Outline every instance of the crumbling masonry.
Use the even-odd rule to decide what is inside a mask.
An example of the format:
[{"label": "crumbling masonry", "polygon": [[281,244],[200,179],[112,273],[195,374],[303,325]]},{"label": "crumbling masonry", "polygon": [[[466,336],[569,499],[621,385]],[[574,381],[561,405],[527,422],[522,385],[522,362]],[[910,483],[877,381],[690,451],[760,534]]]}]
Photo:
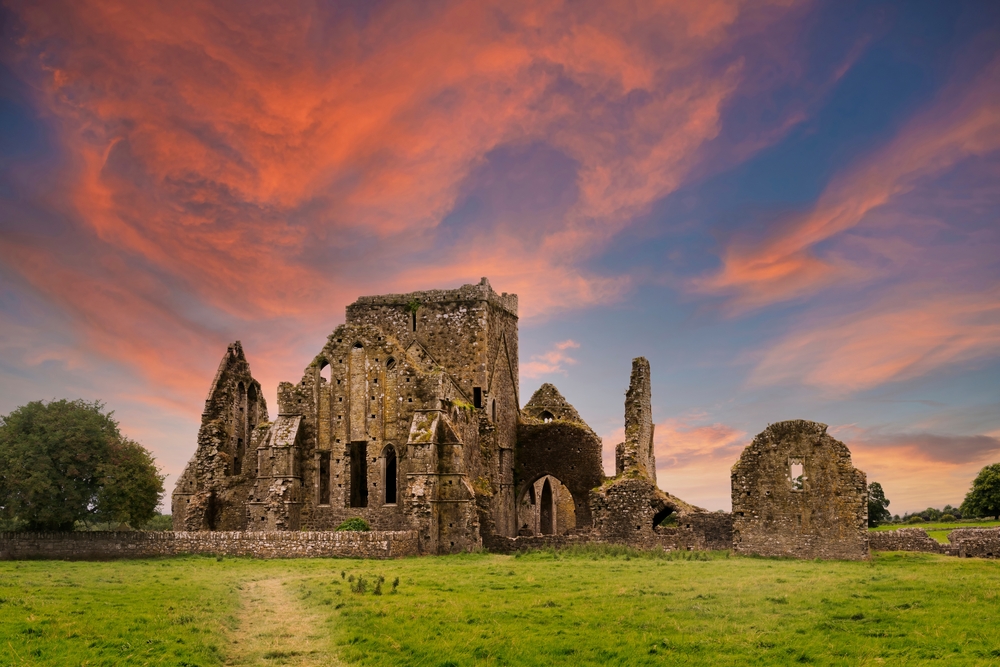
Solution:
[{"label": "crumbling masonry", "polygon": [[770,425],[746,448],[732,470],[733,549],[736,553],[803,558],[863,560],[869,557],[867,521],[867,486],[865,473],[852,466],[850,452],[846,446],[826,433],[827,425],[795,419]]},{"label": "crumbling masonry", "polygon": [[[732,515],[699,509],[657,488],[649,362],[635,358],[625,404],[625,441],[615,448],[616,475],[608,479],[603,473],[601,440],[552,384],[544,384],[521,409],[519,400],[517,295],[494,292],[485,277],[480,283],[459,288],[358,298],[297,382],[278,385],[278,415],[272,420],[238,341],[228,348],[207,397],[196,451],[178,483],[172,500],[175,531],[331,531],[348,518],[363,517],[377,531],[415,531],[420,553],[445,554],[487,548],[508,551],[543,542],[609,541],[662,549],[727,549],[733,544]],[[856,540],[855,525],[865,520],[852,507],[865,476],[852,468],[845,447],[811,426],[774,426],[757,438],[734,469],[732,488],[741,490],[737,536],[738,551],[809,556],[857,557],[868,546]],[[805,492],[775,487],[792,459],[806,462]],[[827,484],[840,499],[828,508],[829,496],[814,491]],[[784,531],[780,539],[767,536],[770,530]]]}]

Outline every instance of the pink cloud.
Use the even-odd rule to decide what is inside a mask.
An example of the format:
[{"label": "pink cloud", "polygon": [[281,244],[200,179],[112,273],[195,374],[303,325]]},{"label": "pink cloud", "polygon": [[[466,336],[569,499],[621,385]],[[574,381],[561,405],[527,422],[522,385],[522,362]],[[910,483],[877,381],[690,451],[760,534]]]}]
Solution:
[{"label": "pink cloud", "polygon": [[962,367],[983,359],[995,357],[1000,353],[1000,287],[974,292],[955,293],[937,284],[909,285],[887,295],[870,307],[848,315],[838,313],[812,319],[766,348],[749,377],[749,386],[757,386],[790,382],[807,384],[835,393],[861,391],[887,382],[903,380],[948,368]]},{"label": "pink cloud", "polygon": [[521,366],[521,376],[527,378],[536,378],[557,373],[566,374],[565,366],[577,364],[577,360],[569,356],[568,350],[576,349],[581,346],[571,339],[556,343],[550,350],[538,355],[532,355],[529,361]]},{"label": "pink cloud", "polygon": [[866,471],[869,482],[877,481],[881,484],[891,502],[890,511],[901,514],[932,506],[940,508],[946,504],[958,505],[962,501],[978,471],[984,466],[1000,460],[1000,442],[995,435],[951,435],[928,433],[887,433],[880,429],[869,429],[850,426],[830,428],[831,434],[845,442],[851,450],[855,466]]},{"label": "pink cloud", "polygon": [[[670,418],[656,423],[654,435],[658,487],[688,502],[711,510],[728,509],[731,505],[730,469],[749,442],[746,432],[728,425],[712,421],[708,414],[692,412],[680,417]],[[613,474],[615,445],[624,439],[624,428],[603,436],[604,467],[607,474]]]}]

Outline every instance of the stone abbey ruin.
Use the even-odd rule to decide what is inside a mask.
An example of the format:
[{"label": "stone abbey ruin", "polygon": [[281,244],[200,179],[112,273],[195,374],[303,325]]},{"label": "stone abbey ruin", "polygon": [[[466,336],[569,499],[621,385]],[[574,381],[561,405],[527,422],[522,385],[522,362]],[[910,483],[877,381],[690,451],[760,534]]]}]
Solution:
[{"label": "stone abbey ruin", "polygon": [[242,533],[285,531],[331,531],[348,518],[363,517],[375,531],[412,531],[419,553],[446,554],[485,548],[506,552],[532,545],[600,541],[663,549],[734,549],[737,553],[858,559],[868,557],[867,496],[864,473],[852,468],[847,447],[825,434],[826,426],[800,420],[772,425],[755,439],[732,470],[733,513],[707,512],[661,490],[656,483],[649,362],[635,358],[625,402],[625,441],[615,449],[615,476],[607,478],[602,469],[602,441],[552,384],[544,384],[521,409],[519,396],[517,295],[496,293],[486,280],[454,289],[359,298],[296,383],[279,384],[277,414],[273,421],[239,342],[228,346],[205,403],[196,452],[177,484],[172,500],[174,531],[238,531]]}]

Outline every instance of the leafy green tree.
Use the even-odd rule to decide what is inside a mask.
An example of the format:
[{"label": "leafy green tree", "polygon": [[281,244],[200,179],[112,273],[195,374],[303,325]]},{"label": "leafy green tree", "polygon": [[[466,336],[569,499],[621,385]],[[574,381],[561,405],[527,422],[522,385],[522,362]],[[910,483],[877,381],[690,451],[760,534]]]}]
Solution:
[{"label": "leafy green tree", "polygon": [[892,520],[892,515],[887,509],[890,502],[885,496],[880,483],[876,482],[872,482],[868,487],[868,523],[869,527],[874,527]]},{"label": "leafy green tree", "polygon": [[[100,402],[58,400],[47,403],[36,401],[20,407],[0,420],[0,525],[13,530],[72,530],[76,522],[99,517],[125,517],[138,528],[149,513],[149,502],[155,508],[163,491],[162,482],[151,456],[138,444],[123,438],[111,413],[105,413]],[[122,485],[122,492],[108,485]]]},{"label": "leafy green tree", "polygon": [[95,510],[98,519],[138,527],[144,526],[157,516],[157,507],[164,490],[163,483],[164,477],[159,474],[152,455],[141,444],[130,439],[123,439],[110,445],[108,460],[100,466],[100,483]]},{"label": "leafy green tree", "polygon": [[1000,462],[985,467],[981,470],[973,482],[971,488],[961,506],[963,516],[975,517],[988,516],[993,516],[995,520],[1000,520]]}]

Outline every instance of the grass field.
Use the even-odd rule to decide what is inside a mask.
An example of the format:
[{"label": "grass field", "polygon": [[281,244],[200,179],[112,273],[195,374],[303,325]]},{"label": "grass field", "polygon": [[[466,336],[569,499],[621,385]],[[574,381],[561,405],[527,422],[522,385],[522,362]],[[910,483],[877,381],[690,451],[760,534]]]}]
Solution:
[{"label": "grass field", "polygon": [[[321,560],[271,561],[195,557],[103,563],[41,562],[0,562],[0,664],[7,665],[551,665],[740,665],[749,664],[884,665],[939,663],[1000,666],[1000,562],[922,554],[877,554],[871,563],[794,561],[728,557],[727,553],[648,556],[617,549],[585,549],[570,553],[539,552],[519,557],[479,554],[393,561]],[[364,592],[357,592],[359,577],[364,579]]]},{"label": "grass field", "polygon": [[1000,521],[986,520],[964,520],[955,522],[931,522],[911,524],[888,524],[868,529],[875,531],[895,530],[901,528],[920,528],[926,531],[931,538],[941,543],[949,544],[948,533],[952,530],[959,528],[988,528],[1000,526]]}]

